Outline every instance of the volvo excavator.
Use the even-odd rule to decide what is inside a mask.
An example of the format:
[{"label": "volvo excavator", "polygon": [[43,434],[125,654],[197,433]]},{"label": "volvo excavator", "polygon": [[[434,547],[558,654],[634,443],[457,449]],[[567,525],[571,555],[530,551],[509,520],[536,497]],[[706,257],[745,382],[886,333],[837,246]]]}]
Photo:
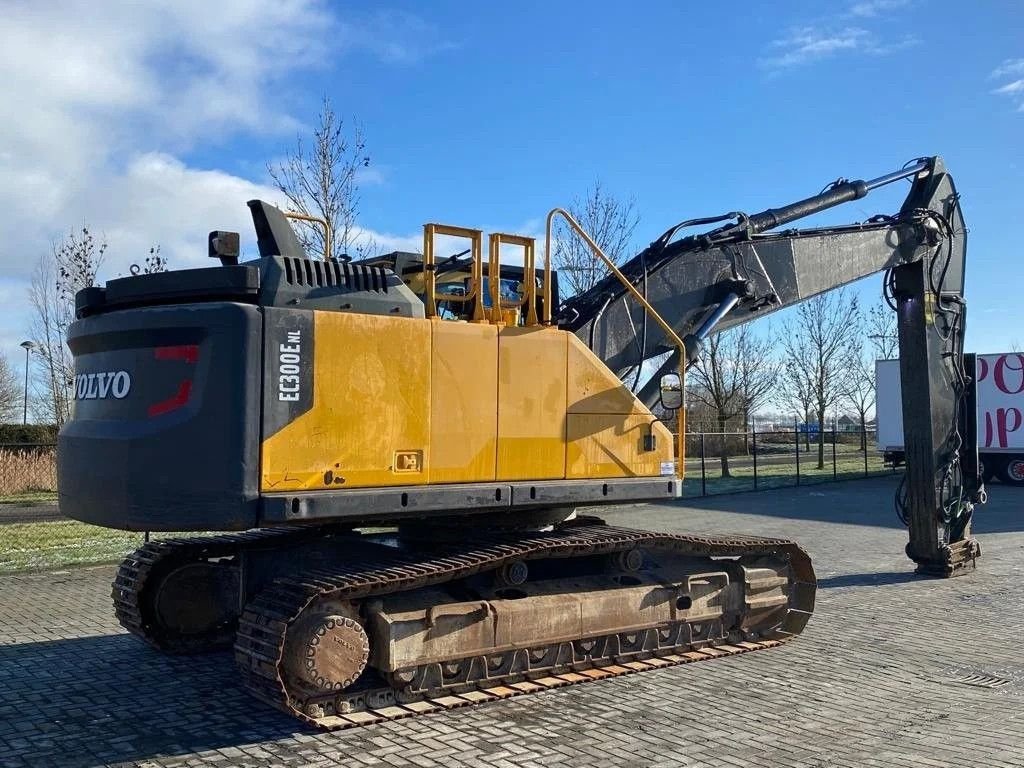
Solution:
[{"label": "volvo excavator", "polygon": [[[239,234],[212,231],[208,249],[220,265],[120,278],[79,292],[68,343],[75,360],[75,412],[58,437],[59,497],[63,513],[81,521],[123,530],[198,534],[150,540],[121,563],[112,588],[116,614],[123,627],[160,651],[186,654],[233,647],[243,687],[265,702],[322,728],[344,728],[609,677],[772,647],[798,636],[812,615],[816,583],[808,555],[791,539],[657,533],[618,527],[576,510],[626,502],[670,502],[682,494],[683,424],[674,437],[662,419],[682,404],[685,371],[709,335],[883,270],[887,294],[898,316],[907,470],[898,501],[909,528],[908,554],[923,574],[950,576],[972,569],[981,551],[969,532],[973,509],[983,498],[970,405],[973,369],[963,356],[965,227],[954,182],[937,156],[870,181],[835,181],[821,193],[782,208],[683,221],[618,268],[565,210],[552,210],[542,262],[531,238],[492,233],[485,258],[482,231],[435,224],[425,226],[423,254],[397,253],[365,261],[309,258],[284,211],[259,200],[250,201],[260,257],[239,264]],[[558,302],[557,273],[550,266],[552,223],[560,218],[605,261],[609,275],[583,294]],[[900,210],[856,224],[797,230],[784,225],[906,179],[911,188]],[[657,358],[663,369],[635,393],[625,382]],[[434,255],[441,236],[465,240],[468,250],[442,259]],[[501,263],[509,248],[522,249],[523,267]]]}]

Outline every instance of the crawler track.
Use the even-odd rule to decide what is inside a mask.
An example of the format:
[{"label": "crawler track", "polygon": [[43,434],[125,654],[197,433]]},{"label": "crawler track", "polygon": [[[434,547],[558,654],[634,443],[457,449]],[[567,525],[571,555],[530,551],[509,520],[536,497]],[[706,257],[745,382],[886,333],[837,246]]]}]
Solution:
[{"label": "crawler track", "polygon": [[[375,546],[364,562],[348,562],[345,566],[311,570],[275,580],[248,603],[234,628],[234,652],[244,686],[256,697],[312,725],[328,729],[341,729],[515,696],[561,686],[773,647],[801,633],[813,609],[815,581],[808,555],[791,540],[733,536],[674,535],[623,529],[583,520],[524,538],[502,534],[453,544],[433,545],[427,554]],[[666,550],[695,557],[764,558],[789,563],[788,609],[769,626],[725,637],[721,627],[698,632],[684,622],[639,632],[517,650],[496,667],[493,657],[464,660],[456,674],[435,664],[413,669],[406,680],[389,683],[372,670],[344,691],[313,695],[289,686],[282,667],[288,625],[310,604],[320,599],[358,600],[441,584],[495,569],[513,561],[608,555],[638,547],[650,552]],[[149,543],[121,566],[113,591],[121,624],[159,649],[174,652],[205,650],[162,635],[146,619],[140,594],[148,578],[172,561],[234,556],[244,548],[280,543],[312,533],[282,529]]]},{"label": "crawler track", "polygon": [[[704,537],[649,533],[601,525],[565,528],[527,539],[471,542],[421,560],[396,552],[389,562],[355,563],[344,569],[312,572],[292,578],[279,579],[249,604],[240,619],[235,651],[245,686],[257,697],[312,724],[326,728],[342,728],[452,706],[648,668],[759,649],[785,641],[801,632],[813,609],[814,579],[809,559],[798,546],[789,540],[742,537]],[[460,677],[440,690],[416,691],[412,687],[396,689],[384,684],[355,690],[348,689],[335,696],[306,697],[288,687],[280,671],[287,625],[308,605],[317,598],[359,599],[429,586],[491,570],[518,559],[563,558],[612,553],[632,548],[669,549],[694,556],[771,556],[788,558],[794,576],[788,614],[767,635],[723,650],[709,648],[710,642],[681,636],[680,628],[668,628],[668,637],[599,638],[591,651],[582,652],[574,642],[556,648],[528,649],[543,660],[541,666],[491,674],[485,661],[475,667],[476,673]]]},{"label": "crawler track", "polygon": [[270,544],[311,536],[310,532],[300,528],[279,529],[269,528],[241,533],[152,541],[139,548],[125,559],[119,567],[113,583],[112,596],[116,617],[123,627],[153,647],[164,652],[186,654],[230,647],[234,639],[235,625],[224,626],[216,637],[196,638],[175,636],[162,631],[154,620],[147,590],[162,574],[179,565],[205,559],[234,557],[244,548]]}]

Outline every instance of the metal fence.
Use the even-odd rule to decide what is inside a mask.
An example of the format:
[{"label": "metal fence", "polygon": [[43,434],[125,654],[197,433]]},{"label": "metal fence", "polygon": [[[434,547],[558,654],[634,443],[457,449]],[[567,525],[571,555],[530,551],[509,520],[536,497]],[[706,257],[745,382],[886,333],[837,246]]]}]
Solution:
[{"label": "metal fence", "polygon": [[[822,467],[818,466],[817,434],[792,430],[762,431],[686,434],[686,477],[683,496],[692,497],[829,481],[889,472],[874,448],[874,434],[870,431],[853,433],[834,430],[825,432]],[[0,573],[98,563],[116,562],[143,542],[146,535],[96,527],[61,517],[58,507],[56,489],[56,446],[52,444],[0,444]]]},{"label": "metal fence", "polygon": [[684,483],[684,498],[817,483],[873,476],[896,471],[884,465],[875,445],[876,435],[873,429],[831,429],[823,432],[811,428],[759,431],[687,433],[686,438],[686,479]]}]

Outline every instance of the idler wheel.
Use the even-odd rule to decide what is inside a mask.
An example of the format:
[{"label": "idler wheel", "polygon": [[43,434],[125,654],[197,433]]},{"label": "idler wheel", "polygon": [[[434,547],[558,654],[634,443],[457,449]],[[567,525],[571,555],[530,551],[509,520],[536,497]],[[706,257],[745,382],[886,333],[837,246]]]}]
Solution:
[{"label": "idler wheel", "polygon": [[308,688],[323,692],[342,690],[355,681],[366,667],[370,649],[367,634],[359,622],[353,618],[333,613],[313,613],[297,620],[288,630],[284,657],[286,669],[295,679]]},{"label": "idler wheel", "polygon": [[174,570],[161,580],[155,593],[153,606],[156,618],[161,626],[179,635],[197,638],[206,635],[216,634],[219,628],[232,625],[237,618],[238,591],[239,587],[237,569],[226,565],[208,562],[196,562],[183,565]]}]

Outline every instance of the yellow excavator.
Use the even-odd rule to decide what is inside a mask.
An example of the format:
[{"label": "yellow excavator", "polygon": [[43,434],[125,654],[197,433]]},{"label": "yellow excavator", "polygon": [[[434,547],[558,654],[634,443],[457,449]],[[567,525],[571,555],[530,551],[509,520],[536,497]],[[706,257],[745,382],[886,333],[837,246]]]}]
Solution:
[{"label": "yellow excavator", "polygon": [[[983,499],[967,405],[972,387],[963,356],[965,230],[953,181],[938,158],[923,158],[874,181],[837,181],[815,197],[753,215],[735,213],[681,222],[618,268],[564,210],[548,216],[547,255],[558,216],[603,259],[610,273],[591,290],[562,302],[548,256],[538,265],[533,239],[501,233],[485,237],[479,230],[428,224],[422,253],[397,253],[362,261],[308,258],[285,213],[263,201],[250,201],[260,257],[240,264],[238,233],[212,231],[208,247],[219,266],[121,278],[80,292],[68,341],[75,358],[75,412],[58,439],[60,509],[77,520],[125,530],[207,533],[150,541],[121,563],[112,589],[116,615],[125,628],[162,652],[192,653],[233,647],[243,685],[259,699],[323,728],[343,728],[613,676],[767,648],[800,634],[814,609],[815,577],[807,554],[790,539],[666,534],[615,527],[576,510],[618,503],[678,499],[683,477],[683,377],[708,335],[883,269],[892,303],[898,308],[908,471],[901,503],[911,526],[908,552],[922,572],[949,576],[972,568],[980,550],[969,534],[973,505]],[[912,183],[900,212],[845,226],[772,232],[785,224],[903,179]],[[663,368],[636,392],[624,384],[655,357]],[[469,249],[452,257],[434,256],[439,237],[464,239]],[[523,250],[522,267],[501,263],[508,247]],[[678,412],[675,437],[663,419]]]}]

